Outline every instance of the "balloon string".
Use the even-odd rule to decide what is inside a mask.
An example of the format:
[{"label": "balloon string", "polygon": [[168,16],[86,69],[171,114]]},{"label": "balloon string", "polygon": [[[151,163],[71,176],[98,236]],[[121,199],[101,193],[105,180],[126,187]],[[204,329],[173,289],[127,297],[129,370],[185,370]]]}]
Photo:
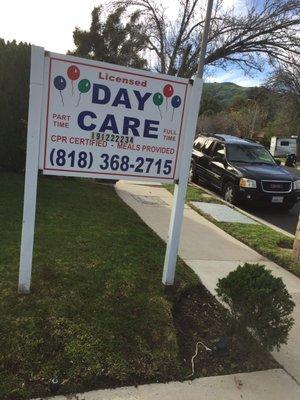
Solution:
[{"label": "balloon string", "polygon": [[81,97],[81,92],[80,92],[78,100],[76,107],[78,107]]},{"label": "balloon string", "polygon": [[60,92],[61,100],[64,107],[64,102],[63,97],[61,91],[59,91]]},{"label": "balloon string", "polygon": [[162,119],[162,115],[159,105],[158,107],[160,114],[161,119]]},{"label": "balloon string", "polygon": [[172,122],[173,120],[174,112],[175,108],[173,107],[172,118]]},{"label": "balloon string", "polygon": [[168,98],[166,98],[166,112],[168,109]]},{"label": "balloon string", "polygon": [[72,79],[71,83],[72,89],[72,97],[74,94],[74,83]]}]

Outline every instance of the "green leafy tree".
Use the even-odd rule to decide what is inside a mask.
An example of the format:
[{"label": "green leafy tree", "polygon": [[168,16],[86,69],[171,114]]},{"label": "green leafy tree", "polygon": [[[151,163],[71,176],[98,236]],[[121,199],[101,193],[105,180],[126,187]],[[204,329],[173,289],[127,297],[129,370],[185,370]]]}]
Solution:
[{"label": "green leafy tree", "polygon": [[297,114],[297,110],[294,110],[294,114],[292,105],[287,103],[282,105],[282,111],[278,112],[273,120],[268,123],[264,130],[266,135],[269,139],[273,136],[285,137],[294,136],[300,135],[300,118]]},{"label": "green leafy tree", "polygon": [[229,105],[229,109],[234,110],[238,110],[242,108],[247,106],[248,99],[243,96],[239,95],[235,95],[232,99]]},{"label": "green leafy tree", "polygon": [[30,45],[23,43],[16,44],[16,41],[6,42],[0,38],[0,140],[0,170],[14,171],[18,172],[24,170],[25,160],[26,134],[27,127],[29,84],[30,58]]},{"label": "green leafy tree", "polygon": [[127,66],[138,68],[146,68],[147,64],[146,59],[141,56],[146,47],[147,38],[143,24],[139,22],[140,12],[135,12],[131,15],[126,24],[122,22],[125,18],[125,7],[120,7],[108,15],[106,20],[103,15],[103,6],[93,8],[91,25],[89,31],[82,30],[76,27],[73,36],[76,49],[68,54],[112,63]]},{"label": "green leafy tree", "polygon": [[204,116],[204,115],[208,116],[209,115],[214,115],[222,111],[222,106],[220,102],[213,96],[209,94],[205,94],[204,92],[202,101],[201,103],[200,114]]},{"label": "green leafy tree", "polygon": [[295,63],[293,66],[283,65],[272,74],[267,82],[267,86],[274,92],[279,100],[278,112],[273,119],[268,125],[267,129],[269,136],[283,136],[298,135],[300,138],[300,67]]}]

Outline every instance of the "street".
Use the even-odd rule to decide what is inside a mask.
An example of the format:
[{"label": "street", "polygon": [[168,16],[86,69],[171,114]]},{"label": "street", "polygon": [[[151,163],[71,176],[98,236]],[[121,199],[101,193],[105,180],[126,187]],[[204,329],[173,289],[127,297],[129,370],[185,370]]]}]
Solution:
[{"label": "street", "polygon": [[246,209],[246,211],[284,230],[292,234],[295,234],[299,214],[300,210],[300,202],[298,202],[291,210],[287,211],[280,210],[260,209]]},{"label": "street", "polygon": [[[257,208],[253,207],[238,205],[238,206],[246,211],[250,214],[268,222],[294,235],[296,230],[300,209],[300,202],[298,202],[291,210],[287,211],[278,209],[262,208]],[[219,198],[223,198],[222,197],[219,192],[214,191],[213,187],[201,186],[200,187],[206,190],[213,191],[215,196]],[[284,167],[288,170],[291,170],[298,175],[300,180],[300,171],[294,168]]]},{"label": "street", "polygon": [[[296,230],[300,209],[300,202],[298,202],[291,210],[287,211],[276,210],[268,209],[262,209],[250,210],[250,213],[290,233],[294,235]],[[300,177],[300,170],[294,168],[284,167],[286,169],[295,173]]]}]

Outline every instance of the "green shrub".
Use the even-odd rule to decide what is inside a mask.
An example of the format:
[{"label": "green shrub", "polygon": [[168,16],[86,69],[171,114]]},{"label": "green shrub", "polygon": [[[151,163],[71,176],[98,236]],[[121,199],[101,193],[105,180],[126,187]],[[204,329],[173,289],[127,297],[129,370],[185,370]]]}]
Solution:
[{"label": "green shrub", "polygon": [[227,277],[219,279],[216,291],[221,300],[229,306],[234,323],[239,327],[240,332],[248,330],[256,337],[267,350],[279,349],[281,344],[286,343],[289,331],[293,325],[294,321],[291,314],[295,305],[281,278],[276,278],[264,266],[257,264],[247,264],[240,266],[234,271],[229,273]]}]

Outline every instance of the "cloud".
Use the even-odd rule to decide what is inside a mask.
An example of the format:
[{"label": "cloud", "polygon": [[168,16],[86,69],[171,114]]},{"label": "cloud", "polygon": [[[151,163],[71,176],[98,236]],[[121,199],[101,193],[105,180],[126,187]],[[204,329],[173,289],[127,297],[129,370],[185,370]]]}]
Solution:
[{"label": "cloud", "polygon": [[226,8],[231,8],[235,6],[235,4],[239,1],[233,0],[223,0],[223,7]]},{"label": "cloud", "polygon": [[[222,2],[223,8],[225,10],[233,10],[234,14],[239,15],[246,15],[247,11],[247,0],[223,0],[223,4]],[[257,0],[259,1],[261,0]]]}]

